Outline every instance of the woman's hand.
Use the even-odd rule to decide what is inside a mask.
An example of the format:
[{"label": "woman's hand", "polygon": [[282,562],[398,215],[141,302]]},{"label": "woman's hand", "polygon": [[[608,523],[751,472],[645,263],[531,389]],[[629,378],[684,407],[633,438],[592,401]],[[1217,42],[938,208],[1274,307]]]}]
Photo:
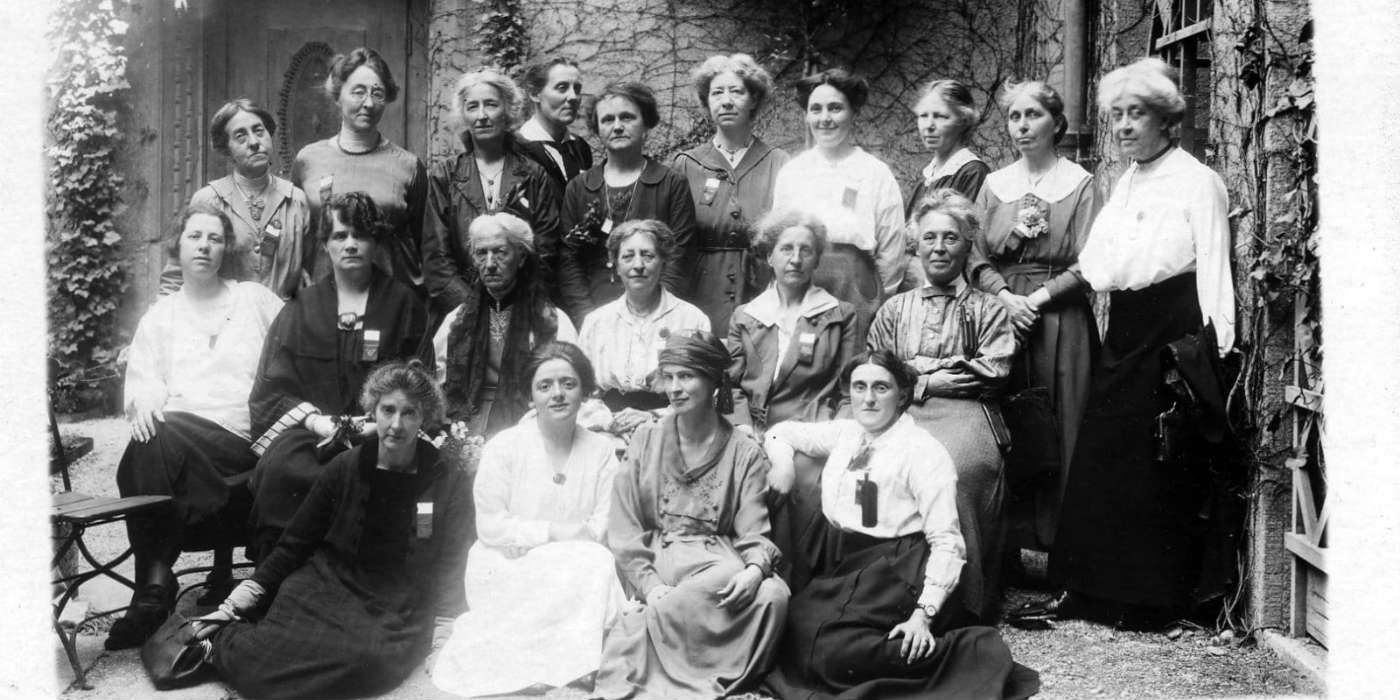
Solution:
[{"label": "woman's hand", "polygon": [[916,608],[907,620],[895,626],[888,635],[886,639],[894,639],[902,636],[904,639],[900,647],[900,655],[909,664],[928,658],[933,654],[936,644],[935,640],[929,629],[929,621],[922,609]]},{"label": "woman's hand", "polygon": [[212,612],[191,621],[194,638],[198,640],[206,639],[219,629],[235,619],[233,614],[225,610],[218,609]]},{"label": "woman's hand", "polygon": [[1018,338],[1023,337],[1029,332],[1039,317],[1038,309],[1030,301],[1027,297],[1012,293],[1007,289],[1003,289],[997,296],[1007,310]]},{"label": "woman's hand", "polygon": [[761,569],[754,565],[746,565],[743,569],[730,578],[726,585],[716,593],[720,597],[718,607],[733,611],[743,610],[752,603],[759,587],[765,577]]},{"label": "woman's hand", "polygon": [[674,587],[666,584],[658,584],[646,593],[646,605],[653,606],[667,595],[674,590]]},{"label": "woman's hand", "polygon": [[631,433],[640,425],[650,421],[654,418],[651,413],[628,407],[614,415],[609,431],[617,435],[625,435]]},{"label": "woman's hand", "polygon": [[164,423],[163,405],[154,405],[143,402],[139,402],[134,405],[129,417],[130,426],[132,439],[138,442],[145,443],[155,436],[158,423]]},{"label": "woman's hand", "polygon": [[980,379],[966,372],[957,372],[945,369],[941,369],[926,375],[925,389],[924,396],[918,398],[921,400],[936,396],[957,397],[971,396],[980,393]]},{"label": "woman's hand", "polygon": [[548,539],[552,542],[558,542],[580,540],[592,540],[591,535],[585,526],[581,523],[551,523],[548,527]]}]

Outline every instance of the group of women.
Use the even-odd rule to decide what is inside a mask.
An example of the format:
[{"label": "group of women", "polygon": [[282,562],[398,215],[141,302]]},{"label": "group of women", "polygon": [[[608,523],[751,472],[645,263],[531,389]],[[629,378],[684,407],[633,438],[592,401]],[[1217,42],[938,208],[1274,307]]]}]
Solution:
[{"label": "group of women", "polygon": [[[273,117],[244,99],[228,103],[211,123],[211,139],[235,171],[196,196],[168,240],[176,287],[143,318],[129,354],[126,397],[133,438],[117,474],[122,494],[171,493],[177,508],[131,525],[138,584],[131,608],[112,628],[108,648],[140,645],[170,613],[181,538],[229,503],[229,476],[251,471],[253,574],[197,625],[207,662],[242,693],[262,697],[364,695],[397,685],[423,656],[437,686],[469,697],[575,684],[598,697],[718,697],[760,688],[781,697],[1027,697],[1040,687],[1036,673],[1016,664],[997,632],[1003,567],[1024,544],[1050,551],[1052,579],[1071,593],[1044,603],[1057,613],[1106,609],[1120,625],[1182,613],[1201,595],[1193,519],[1207,487],[1186,456],[1157,450],[1156,417],[1173,406],[1160,355],[1164,346],[1211,323],[1223,354],[1234,342],[1225,191],[1218,176],[1175,145],[1171,132],[1185,108],[1164,63],[1144,59],[1103,78],[1098,101],[1130,166],[1102,206],[1092,176],[1054,150],[1067,125],[1062,99],[1041,81],[1008,86],[1001,101],[1020,158],[995,172],[967,146],[977,119],[969,87],[935,80],[914,104],[921,139],[933,154],[907,203],[889,167],[856,144],[856,124],[869,95],[866,81],[837,68],[806,77],[796,86],[813,147],[793,157],[756,137],[755,120],[774,93],[771,76],[747,55],[713,56],[693,72],[698,99],[715,124],[714,138],[664,164],[647,155],[646,136],[661,120],[652,91],[638,83],[613,83],[599,90],[587,126],[603,145],[603,163],[569,127],[582,113],[583,75],[565,58],[530,67],[524,89],[492,67],[466,73],[454,91],[463,151],[428,168],[376,130],[398,89],[378,53],[359,48],[334,62],[326,87],[343,114],[339,134],[301,150],[289,184],[268,174]],[[1041,396],[1051,428],[1033,433],[1003,419],[1002,399]],[[1111,294],[1106,336],[1095,327],[1091,291]],[[1006,474],[1007,450],[1035,456],[1036,470]]]}]

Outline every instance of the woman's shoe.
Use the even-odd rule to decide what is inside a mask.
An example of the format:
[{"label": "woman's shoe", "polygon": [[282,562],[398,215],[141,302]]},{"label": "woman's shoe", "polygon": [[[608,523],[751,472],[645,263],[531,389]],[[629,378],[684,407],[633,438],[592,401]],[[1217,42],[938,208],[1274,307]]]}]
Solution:
[{"label": "woman's shoe", "polygon": [[1014,627],[1031,630],[1047,630],[1053,627],[1052,621],[1080,617],[1082,610],[1077,598],[1071,591],[1062,591],[1050,596],[1025,603],[1007,613],[1005,621]]},{"label": "woman's shoe", "polygon": [[173,608],[173,591],[162,585],[147,585],[133,601],[123,617],[114,622],[104,643],[106,650],[118,650],[139,647],[165,622]]}]

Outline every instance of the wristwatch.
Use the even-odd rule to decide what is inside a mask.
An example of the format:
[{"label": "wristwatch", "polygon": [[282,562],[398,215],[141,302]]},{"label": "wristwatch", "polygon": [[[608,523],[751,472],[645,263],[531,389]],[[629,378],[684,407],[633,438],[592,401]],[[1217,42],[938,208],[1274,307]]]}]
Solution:
[{"label": "wristwatch", "polygon": [[933,605],[921,605],[920,608],[931,622],[938,611],[938,607]]}]

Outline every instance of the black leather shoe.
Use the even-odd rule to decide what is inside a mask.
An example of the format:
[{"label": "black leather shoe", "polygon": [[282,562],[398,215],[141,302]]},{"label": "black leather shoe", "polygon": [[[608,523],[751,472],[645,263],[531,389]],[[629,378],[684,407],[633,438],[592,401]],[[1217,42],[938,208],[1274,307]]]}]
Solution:
[{"label": "black leather shoe", "polygon": [[1025,603],[1010,611],[1006,616],[1006,622],[1014,627],[1031,630],[1045,630],[1054,628],[1052,621],[1080,617],[1082,607],[1074,594],[1068,591],[1062,591],[1050,596]]},{"label": "black leather shoe", "polygon": [[114,622],[104,643],[106,650],[119,650],[141,646],[167,619],[173,607],[173,592],[160,585],[148,585],[133,601],[123,617]]}]

